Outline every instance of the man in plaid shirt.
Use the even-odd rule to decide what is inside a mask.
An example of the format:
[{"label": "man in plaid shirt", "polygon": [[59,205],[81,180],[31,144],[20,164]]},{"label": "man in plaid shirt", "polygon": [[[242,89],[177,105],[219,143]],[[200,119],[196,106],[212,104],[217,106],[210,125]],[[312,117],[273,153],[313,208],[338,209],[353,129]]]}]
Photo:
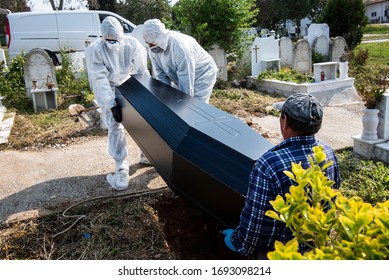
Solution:
[{"label": "man in plaid shirt", "polygon": [[[269,150],[256,161],[249,178],[249,185],[244,208],[241,213],[239,226],[235,230],[231,229],[224,230],[226,247],[243,255],[262,259],[266,259],[267,252],[274,250],[274,241],[278,240],[284,243],[294,238],[291,232],[284,224],[266,216],[265,211],[273,209],[269,202],[275,199],[277,195],[285,196],[289,191],[290,186],[294,185],[293,181],[282,172],[286,170],[291,170],[292,163],[301,163],[303,168],[309,168],[308,155],[313,156],[313,146],[323,146],[328,161],[333,161],[332,165],[325,170],[326,176],[335,182],[333,188],[338,188],[340,184],[340,177],[338,163],[335,153],[329,146],[315,137],[321,127],[323,112],[320,102],[310,94],[297,93],[288,97],[281,106],[280,127],[284,141]],[[304,244],[300,244],[300,251],[302,252],[308,249]]]}]

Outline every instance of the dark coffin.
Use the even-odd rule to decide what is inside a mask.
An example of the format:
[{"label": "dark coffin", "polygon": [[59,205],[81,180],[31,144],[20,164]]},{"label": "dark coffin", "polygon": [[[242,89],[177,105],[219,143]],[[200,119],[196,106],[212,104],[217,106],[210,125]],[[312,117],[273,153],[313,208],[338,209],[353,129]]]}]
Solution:
[{"label": "dark coffin", "polygon": [[172,190],[186,197],[228,227],[235,227],[239,222],[240,213],[244,205],[245,196],[247,192],[249,175],[256,159],[273,146],[271,143],[234,116],[179,91],[146,75],[134,75],[117,89],[117,97],[123,113],[123,124],[125,128],[148,158],[162,178]]}]

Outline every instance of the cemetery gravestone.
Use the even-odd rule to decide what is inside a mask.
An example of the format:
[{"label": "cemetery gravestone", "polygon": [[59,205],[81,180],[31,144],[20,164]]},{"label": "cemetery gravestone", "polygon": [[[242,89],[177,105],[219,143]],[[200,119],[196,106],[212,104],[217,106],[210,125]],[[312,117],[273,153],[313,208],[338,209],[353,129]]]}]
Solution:
[{"label": "cemetery gravestone", "polygon": [[212,45],[210,50],[209,53],[213,58],[218,68],[218,74],[217,78],[223,80],[223,81],[227,81],[228,76],[227,75],[227,56],[224,50],[222,49],[217,45]]},{"label": "cemetery gravestone", "polygon": [[319,38],[318,36],[314,42],[314,45],[313,45],[315,53],[317,53],[327,57],[328,60],[329,50],[329,38],[324,35],[320,35]]},{"label": "cemetery gravestone", "polygon": [[333,61],[339,62],[339,58],[344,54],[346,49],[347,49],[347,45],[346,41],[343,37],[339,36],[333,39],[332,46],[330,50],[330,60]]},{"label": "cemetery gravestone", "polygon": [[289,66],[292,67],[293,65],[293,44],[292,40],[288,37],[284,37],[279,40],[280,53],[281,65],[285,66]]},{"label": "cemetery gravestone", "polygon": [[294,51],[294,67],[293,67],[297,72],[311,74],[312,72],[312,60],[311,49],[308,41],[304,39],[302,39],[297,41]]},{"label": "cemetery gravestone", "polygon": [[42,110],[53,109],[57,109],[57,94],[58,88],[55,76],[54,66],[52,60],[44,49],[34,48],[26,56],[26,61],[23,67],[24,71],[24,76],[27,96],[33,100],[34,111],[36,112]]},{"label": "cemetery gravestone", "polygon": [[325,37],[329,38],[329,29],[328,25],[324,23],[325,24],[311,24],[308,29],[308,35],[304,37],[309,43],[311,47],[313,46],[315,39],[322,35],[327,36]]},{"label": "cemetery gravestone", "polygon": [[257,76],[264,71],[271,69],[275,69],[280,70],[279,47],[278,42],[273,36],[265,38],[260,38],[256,37],[254,43],[251,48],[251,56],[252,72],[252,76]]}]

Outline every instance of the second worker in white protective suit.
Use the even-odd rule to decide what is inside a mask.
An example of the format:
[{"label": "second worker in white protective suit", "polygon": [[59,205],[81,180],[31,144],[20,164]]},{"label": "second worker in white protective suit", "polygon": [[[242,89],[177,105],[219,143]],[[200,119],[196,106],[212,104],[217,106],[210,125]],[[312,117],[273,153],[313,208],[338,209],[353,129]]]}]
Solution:
[{"label": "second worker in white protective suit", "polygon": [[88,76],[89,81],[97,101],[102,111],[102,120],[108,129],[108,151],[115,161],[115,174],[107,174],[107,181],[115,190],[123,190],[128,188],[129,178],[129,167],[126,158],[128,154],[127,144],[123,125],[121,123],[121,110],[117,105],[115,99],[115,88],[131,77],[131,74],[136,74],[149,73],[147,69],[147,51],[136,38],[124,36],[122,27],[120,23],[116,18],[109,16],[104,19],[101,26],[102,38],[92,43],[86,50],[86,60]]},{"label": "second worker in white protective suit", "polygon": [[150,19],[145,22],[143,28],[143,37],[145,41],[149,46],[149,55],[152,65],[153,76],[166,84],[175,86],[180,90],[191,96],[208,103],[217,77],[218,68],[213,58],[200,45],[193,37],[178,32],[165,29],[165,25],[158,19]]}]

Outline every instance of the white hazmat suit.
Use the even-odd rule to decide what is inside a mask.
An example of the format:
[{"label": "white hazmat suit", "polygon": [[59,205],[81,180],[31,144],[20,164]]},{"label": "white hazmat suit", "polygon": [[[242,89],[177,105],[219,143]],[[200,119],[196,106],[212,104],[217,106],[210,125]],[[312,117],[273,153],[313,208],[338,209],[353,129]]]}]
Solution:
[{"label": "white hazmat suit", "polygon": [[176,87],[187,94],[205,102],[208,103],[215,83],[218,70],[217,66],[213,58],[198,43],[194,38],[178,32],[165,29],[165,25],[158,19],[152,19],[145,22],[143,28],[143,37],[146,43],[150,46],[149,51],[149,55],[152,65],[152,73],[155,78],[165,83]]},{"label": "white hazmat suit", "polygon": [[126,159],[128,152],[124,129],[123,125],[115,120],[113,113],[115,109],[121,111],[116,107],[115,94],[115,87],[119,86],[133,74],[138,73],[149,73],[147,69],[147,52],[137,39],[123,35],[123,29],[120,23],[116,18],[109,16],[104,19],[101,26],[102,38],[92,43],[86,50],[85,55],[89,82],[102,112],[102,120],[108,129],[108,151],[115,161],[116,167],[115,174],[107,174],[107,181],[115,190],[123,190],[127,188],[129,177],[128,173],[129,169]]}]

